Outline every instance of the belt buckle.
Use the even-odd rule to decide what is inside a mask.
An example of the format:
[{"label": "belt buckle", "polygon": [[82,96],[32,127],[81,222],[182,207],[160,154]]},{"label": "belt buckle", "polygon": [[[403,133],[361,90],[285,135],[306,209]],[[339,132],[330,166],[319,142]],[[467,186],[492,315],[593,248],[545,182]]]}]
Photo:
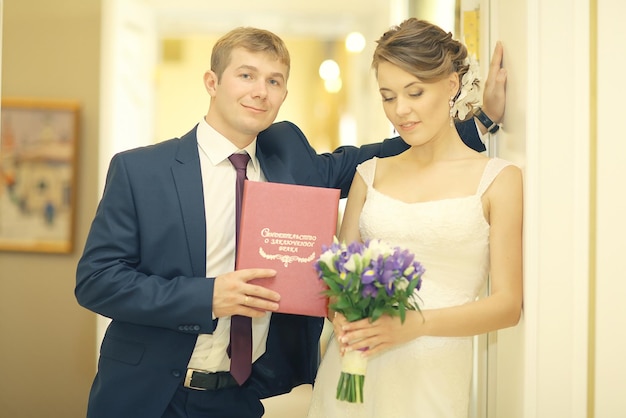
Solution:
[{"label": "belt buckle", "polygon": [[207,389],[206,388],[196,387],[191,385],[192,377],[192,376],[194,372],[202,373],[206,373],[208,372],[198,369],[196,369],[188,368],[186,374],[185,380],[184,383],[184,387],[192,389],[202,391],[206,391]]}]

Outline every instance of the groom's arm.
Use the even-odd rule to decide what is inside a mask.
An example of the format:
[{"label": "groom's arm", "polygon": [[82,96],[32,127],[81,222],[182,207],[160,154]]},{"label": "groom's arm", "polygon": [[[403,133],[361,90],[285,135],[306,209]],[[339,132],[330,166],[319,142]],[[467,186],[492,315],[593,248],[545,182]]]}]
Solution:
[{"label": "groom's arm", "polygon": [[479,134],[477,125],[474,121],[474,117],[470,119],[465,121],[457,121],[455,125],[460,137],[467,146],[477,151],[478,152],[482,152],[486,150],[486,148]]},{"label": "groom's arm", "polygon": [[[261,165],[269,158],[279,159],[287,171],[291,173],[296,183],[322,187],[336,188],[341,190],[341,196],[346,197],[351,185],[357,165],[374,157],[386,157],[399,154],[410,147],[399,137],[387,139],[380,142],[363,145],[359,147],[351,146],[342,146],[331,152],[318,154],[299,127],[289,121],[281,121],[273,124],[257,136],[257,147],[265,157]],[[458,125],[457,129],[463,130],[461,136],[465,143],[480,152],[485,150],[485,146],[480,139],[476,125],[473,121],[469,120]],[[271,167],[265,167],[265,173],[269,181],[277,181],[270,178]]]}]

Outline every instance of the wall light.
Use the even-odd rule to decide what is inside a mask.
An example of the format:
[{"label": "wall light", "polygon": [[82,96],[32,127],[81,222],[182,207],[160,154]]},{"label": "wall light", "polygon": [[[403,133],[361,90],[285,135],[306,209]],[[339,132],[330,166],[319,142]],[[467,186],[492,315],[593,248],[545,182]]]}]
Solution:
[{"label": "wall light", "polygon": [[331,59],[327,59],[321,63],[319,69],[319,73],[320,77],[324,80],[324,85],[327,92],[332,93],[336,93],[340,91],[342,87],[342,82],[340,76],[340,68],[337,62]]},{"label": "wall light", "polygon": [[327,59],[322,62],[319,68],[319,74],[322,79],[326,81],[334,79],[339,78],[340,74],[340,70],[339,66],[337,62],[331,59]]},{"label": "wall light", "polygon": [[340,91],[342,87],[342,82],[341,78],[337,77],[337,78],[326,80],[324,81],[324,85],[327,92],[332,93],[336,93]]},{"label": "wall light", "polygon": [[361,52],[364,48],[366,43],[365,38],[360,32],[353,32],[348,34],[345,40],[345,46],[348,51],[353,53],[357,53]]}]

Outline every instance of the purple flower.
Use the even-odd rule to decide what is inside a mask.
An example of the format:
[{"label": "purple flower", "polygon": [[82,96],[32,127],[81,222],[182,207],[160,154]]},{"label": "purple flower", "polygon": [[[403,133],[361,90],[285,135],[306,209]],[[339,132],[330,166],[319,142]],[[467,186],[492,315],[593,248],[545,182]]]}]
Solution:
[{"label": "purple flower", "polygon": [[361,281],[364,285],[368,285],[372,283],[376,280],[377,274],[375,270],[371,267],[367,266],[369,267],[366,267],[361,275]]},{"label": "purple flower", "polygon": [[344,267],[345,263],[347,262],[350,257],[350,255],[347,251],[343,250],[338,254],[338,256],[334,261],[336,271],[341,272],[345,272],[346,270]]},{"label": "purple flower", "polygon": [[363,244],[357,241],[353,241],[355,242],[350,243],[347,248],[348,253],[353,254],[362,254],[363,250]]},{"label": "purple flower", "polygon": [[400,264],[399,269],[400,271],[404,271],[410,266],[416,256],[407,250],[401,250],[403,251],[397,250],[395,255],[397,256],[397,259]]},{"label": "purple flower", "polygon": [[374,285],[370,284],[365,284],[363,287],[361,294],[364,298],[366,298],[370,297],[374,298],[378,295],[378,290]]}]

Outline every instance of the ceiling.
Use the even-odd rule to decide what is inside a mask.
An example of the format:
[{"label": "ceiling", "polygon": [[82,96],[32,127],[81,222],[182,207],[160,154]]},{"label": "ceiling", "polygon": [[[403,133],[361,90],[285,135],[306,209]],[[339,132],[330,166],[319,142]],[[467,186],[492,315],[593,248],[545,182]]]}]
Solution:
[{"label": "ceiling", "polygon": [[271,30],[282,36],[310,36],[334,38],[356,30],[366,30],[374,22],[379,22],[382,17],[387,24],[391,0],[315,0],[311,1],[293,0],[173,0],[145,0],[156,11],[158,32],[167,35],[183,35],[211,33],[223,33],[237,26],[253,26]]}]

